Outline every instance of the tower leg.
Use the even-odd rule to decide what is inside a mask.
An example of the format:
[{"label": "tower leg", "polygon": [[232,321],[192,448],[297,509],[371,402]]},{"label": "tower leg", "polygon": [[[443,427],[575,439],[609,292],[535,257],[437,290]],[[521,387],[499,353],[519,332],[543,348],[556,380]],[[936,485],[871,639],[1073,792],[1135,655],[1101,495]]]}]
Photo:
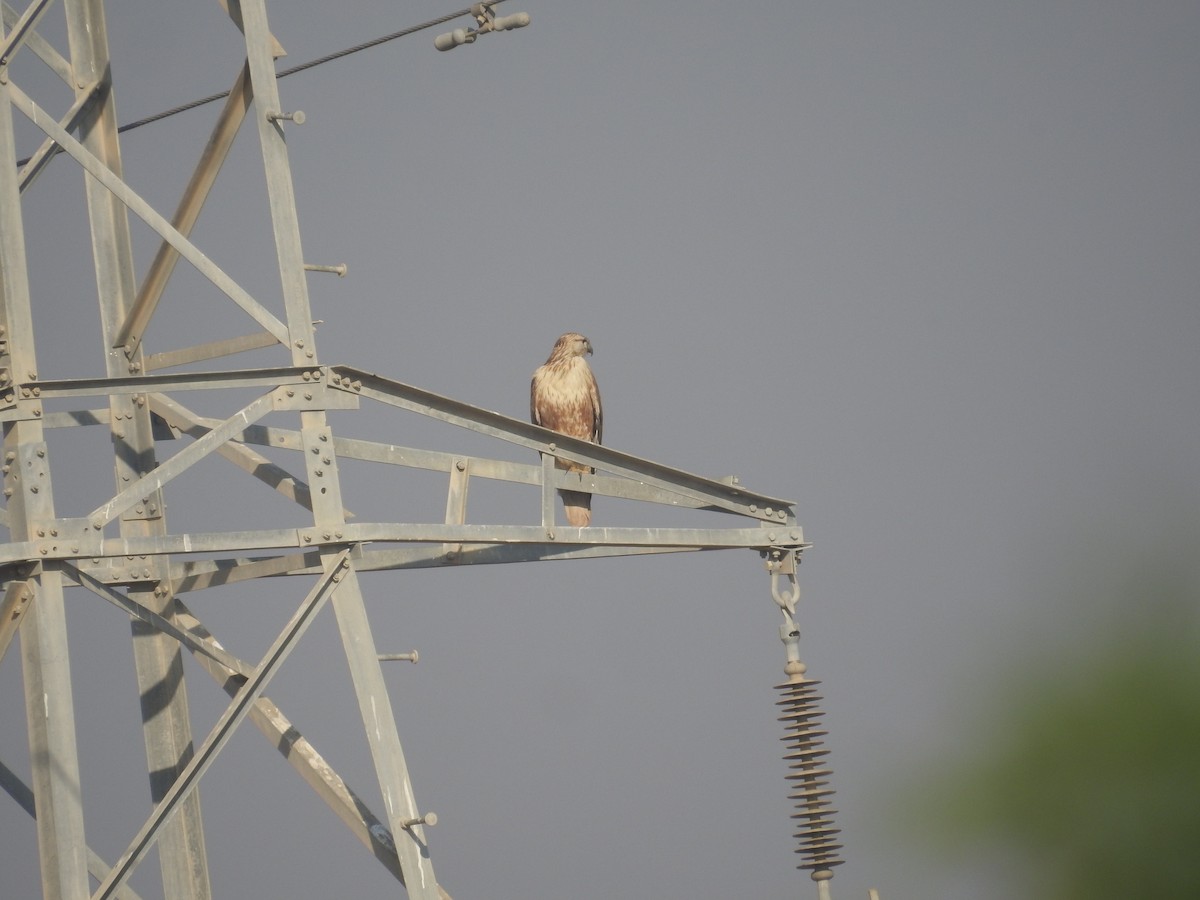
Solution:
[{"label": "tower leg", "polygon": [[48,571],[34,578],[34,599],[21,627],[21,645],[32,778],[44,900],[85,900],[90,896],[77,748],[67,642],[66,623],[61,582],[58,573]]},{"label": "tower leg", "polygon": [[440,895],[422,826],[415,821],[422,816],[418,811],[397,728],[355,571],[352,566],[332,600],[383,797],[389,825],[396,842],[396,848],[410,900],[438,900]]}]

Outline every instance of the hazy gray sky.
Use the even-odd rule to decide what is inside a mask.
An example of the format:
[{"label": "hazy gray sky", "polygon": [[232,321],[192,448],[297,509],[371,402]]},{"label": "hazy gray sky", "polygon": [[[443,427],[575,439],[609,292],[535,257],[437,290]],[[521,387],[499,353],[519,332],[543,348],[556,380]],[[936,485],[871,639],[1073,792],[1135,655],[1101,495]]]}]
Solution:
[{"label": "hazy gray sky", "polygon": [[[593,342],[610,446],[794,499],[811,548],[801,571],[802,655],[822,687],[846,862],[832,883],[835,898],[1013,897],[1004,867],[921,857],[903,840],[890,795],[923,758],[954,751],[963,705],[1030,642],[1086,641],[1089,623],[1053,602],[1063,567],[1086,567],[1173,527],[1181,548],[1200,537],[1197,389],[1200,329],[1200,5],[1182,0],[981,3],[975,0],[593,4],[510,0],[502,12],[529,11],[534,24],[442,55],[427,31],[281,81],[283,103],[309,119],[287,131],[307,260],[350,265],[348,278],[310,278],[322,362],[351,364],[512,415],[525,416],[529,376],[561,331],[582,330]],[[417,800],[441,818],[429,837],[437,876],[454,898],[811,897],[816,891],[796,863],[774,691],[784,660],[768,579],[754,553],[722,553],[367,576],[363,586],[381,650],[420,650],[422,663],[387,670]],[[203,779],[201,791],[215,892],[220,897],[389,896],[395,885],[249,725]],[[88,843],[112,861],[149,810],[127,625],[114,609],[79,590],[68,593]],[[108,9],[117,109],[126,122],[229,87],[241,62],[236,33],[216,3],[123,2]],[[60,158],[27,195],[26,209],[42,379],[101,373],[103,361],[77,168]],[[372,771],[332,616],[326,611],[267,692],[349,781],[374,802]],[[196,233],[196,243],[258,295],[278,296],[257,142],[244,133]],[[292,65],[455,10],[454,4],[270,2],[271,23]],[[160,209],[171,210],[217,114],[213,105],[124,136],[126,178]],[[231,652],[256,660],[308,588],[298,579],[252,595],[228,588],[189,601]],[[151,352],[247,330],[183,265],[171,305],[146,338]],[[381,484],[378,470],[346,468],[347,502],[366,522],[438,517],[442,485]],[[0,887],[5,898],[37,895],[35,828],[14,803],[0,796]],[[0,759],[28,773],[19,653],[0,664]],[[168,496],[172,527],[239,527],[217,489],[196,476]],[[486,454],[480,441],[381,412],[352,429],[376,439]],[[54,469],[60,511],[112,493],[107,440],[100,434],[87,466]],[[226,700],[193,666],[189,688],[198,737],[205,734]],[[529,507],[481,490],[471,509],[486,521],[527,521]],[[155,858],[130,882],[147,899],[161,895]],[[201,472],[251,491],[215,461]],[[140,268],[155,246],[137,225]],[[283,506],[262,490],[263,521]],[[51,10],[45,32],[61,33],[61,10]],[[47,91],[58,115],[71,100]]]}]

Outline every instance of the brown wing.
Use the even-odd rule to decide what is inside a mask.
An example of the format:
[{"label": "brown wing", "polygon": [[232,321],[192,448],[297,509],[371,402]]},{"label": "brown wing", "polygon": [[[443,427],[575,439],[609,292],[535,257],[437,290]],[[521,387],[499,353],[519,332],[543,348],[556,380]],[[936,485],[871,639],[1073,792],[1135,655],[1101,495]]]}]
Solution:
[{"label": "brown wing", "polygon": [[589,398],[592,416],[592,423],[590,440],[598,444],[602,443],[603,420],[602,405],[600,394],[597,382],[589,366],[587,372],[589,384]]}]

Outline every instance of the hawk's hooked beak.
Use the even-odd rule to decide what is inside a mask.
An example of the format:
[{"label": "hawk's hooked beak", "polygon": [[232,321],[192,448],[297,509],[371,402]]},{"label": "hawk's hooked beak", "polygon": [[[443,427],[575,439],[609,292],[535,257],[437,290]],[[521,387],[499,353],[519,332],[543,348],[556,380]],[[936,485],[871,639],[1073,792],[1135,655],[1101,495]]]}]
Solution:
[{"label": "hawk's hooked beak", "polygon": [[586,355],[593,355],[593,349],[589,340],[585,345],[586,347]]}]

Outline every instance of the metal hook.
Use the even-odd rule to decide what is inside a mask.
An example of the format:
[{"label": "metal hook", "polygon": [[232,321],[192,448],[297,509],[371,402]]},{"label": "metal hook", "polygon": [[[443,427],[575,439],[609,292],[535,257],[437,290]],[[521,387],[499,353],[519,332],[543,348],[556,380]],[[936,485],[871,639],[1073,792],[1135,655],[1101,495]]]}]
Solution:
[{"label": "metal hook", "polygon": [[[782,573],[774,570],[771,574],[771,590],[774,601],[790,616],[794,616],[796,605],[800,595],[800,589],[794,573]],[[779,581],[784,574],[790,583],[790,592],[786,595],[780,592]]]}]

